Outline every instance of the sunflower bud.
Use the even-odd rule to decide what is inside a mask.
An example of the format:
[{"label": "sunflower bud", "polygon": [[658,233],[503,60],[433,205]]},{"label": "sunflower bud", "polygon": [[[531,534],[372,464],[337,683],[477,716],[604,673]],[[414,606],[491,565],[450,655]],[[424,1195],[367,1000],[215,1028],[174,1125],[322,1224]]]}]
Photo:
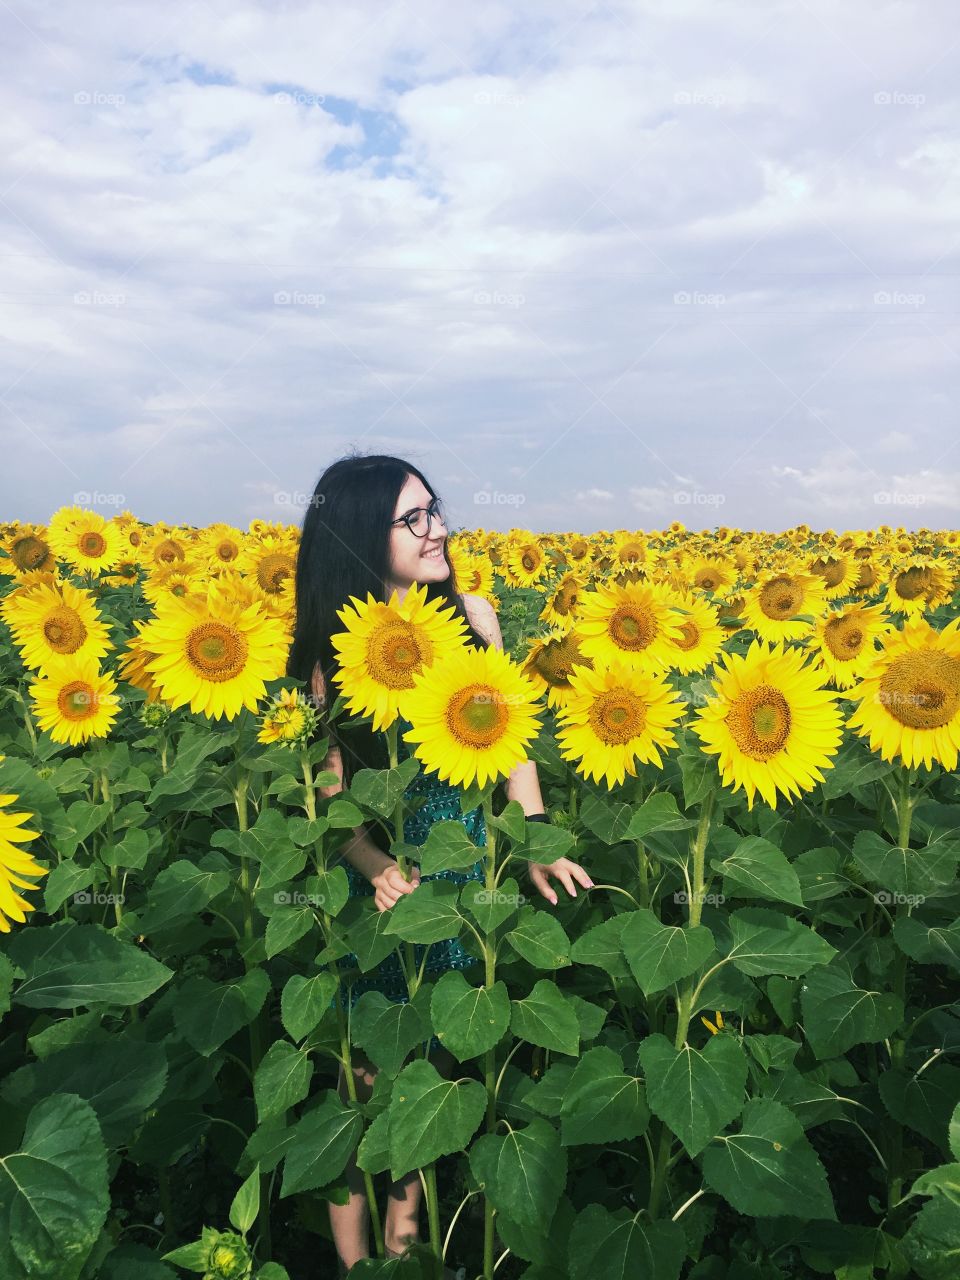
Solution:
[{"label": "sunflower bud", "polygon": [[147,726],[151,728],[159,728],[165,725],[173,713],[169,705],[161,701],[143,703],[140,712],[140,719]]},{"label": "sunflower bud", "polygon": [[242,1237],[232,1232],[223,1232],[218,1238],[211,1248],[207,1257],[204,1280],[247,1280],[251,1273],[253,1260],[248,1247]]}]

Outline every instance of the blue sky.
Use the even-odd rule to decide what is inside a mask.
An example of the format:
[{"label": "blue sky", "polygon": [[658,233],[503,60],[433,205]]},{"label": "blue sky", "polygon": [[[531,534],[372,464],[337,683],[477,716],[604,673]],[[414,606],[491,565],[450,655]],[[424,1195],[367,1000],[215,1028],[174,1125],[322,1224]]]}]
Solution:
[{"label": "blue sky", "polygon": [[86,10],[14,0],[0,11],[4,163],[0,179],[0,449],[0,518],[43,521],[66,503],[194,524],[302,519],[303,505],[325,465],[353,447],[409,457],[443,495],[456,525],[547,530],[687,526],[957,527],[960,467],[956,414],[960,344],[955,283],[960,262],[960,160],[956,22],[949,0],[814,2],[709,0],[453,5],[435,0],[343,4],[105,3]]}]

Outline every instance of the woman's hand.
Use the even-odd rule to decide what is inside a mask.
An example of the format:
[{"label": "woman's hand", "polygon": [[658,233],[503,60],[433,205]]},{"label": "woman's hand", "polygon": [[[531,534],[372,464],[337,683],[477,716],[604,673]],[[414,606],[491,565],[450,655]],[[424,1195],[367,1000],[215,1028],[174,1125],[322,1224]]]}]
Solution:
[{"label": "woman's hand", "polygon": [[385,911],[393,907],[402,895],[412,892],[420,884],[420,870],[415,864],[410,867],[410,881],[406,880],[395,860],[389,860],[382,870],[371,878],[370,882],[375,891],[374,897],[375,905],[379,911]]},{"label": "woman's hand", "polygon": [[593,888],[594,884],[587,872],[573,860],[563,857],[550,864],[544,864],[530,861],[528,865],[530,879],[539,891],[551,904],[556,905],[558,900],[556,895],[549,883],[549,879],[555,877],[565,886],[570,896],[576,898],[577,894],[574,884],[574,879],[584,888]]}]

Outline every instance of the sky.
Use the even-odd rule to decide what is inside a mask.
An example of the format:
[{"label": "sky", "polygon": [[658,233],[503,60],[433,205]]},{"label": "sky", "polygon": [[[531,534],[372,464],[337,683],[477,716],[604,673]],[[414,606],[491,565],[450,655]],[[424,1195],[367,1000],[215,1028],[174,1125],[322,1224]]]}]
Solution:
[{"label": "sky", "polygon": [[72,3],[2,0],[0,10],[0,520],[45,521],[63,505],[185,524],[282,520],[296,525],[324,467],[350,451],[395,453],[417,465],[446,503],[452,527],[549,531],[687,527],[957,528],[960,503],[958,268],[960,264],[960,36],[953,0],[529,0],[524,5],[456,0],[251,3],[246,0]]}]

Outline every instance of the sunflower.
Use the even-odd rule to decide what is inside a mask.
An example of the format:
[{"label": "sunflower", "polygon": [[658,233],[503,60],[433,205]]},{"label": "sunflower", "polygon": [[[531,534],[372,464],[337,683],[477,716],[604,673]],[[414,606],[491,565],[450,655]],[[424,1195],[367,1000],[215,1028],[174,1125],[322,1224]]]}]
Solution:
[{"label": "sunflower", "polygon": [[891,630],[881,639],[882,651],[861,681],[846,695],[859,703],[847,722],[862,737],[869,737],[869,747],[890,762],[898,755],[906,768],[923,763],[929,769],[935,759],[947,770],[956,770],[960,743],[960,616],[938,631],[921,618],[908,619],[902,630]]},{"label": "sunflower", "polygon": [[296,689],[283,689],[271,701],[264,714],[257,740],[263,744],[281,743],[292,746],[302,746],[308,743],[317,723],[317,711]]},{"label": "sunflower", "polygon": [[155,616],[141,629],[140,644],[156,655],[143,666],[152,679],[160,697],[174,709],[188,704],[191,711],[214,719],[235,719],[243,706],[256,713],[267,682],[284,674],[288,645],[283,623],[267,614],[259,604],[233,600],[217,581],[212,581],[203,597],[164,597],[157,602]]},{"label": "sunflower", "polygon": [[200,543],[208,559],[210,567],[234,566],[243,552],[245,539],[243,533],[234,527],[224,523],[217,523],[207,529]]},{"label": "sunflower", "polygon": [[830,599],[838,599],[849,594],[859,577],[859,566],[853,557],[840,554],[819,554],[809,561],[808,571],[822,581],[826,597]]},{"label": "sunflower", "polygon": [[919,557],[900,562],[892,571],[886,585],[885,602],[890,611],[913,617],[922,616],[925,612],[936,608],[950,599],[953,591],[953,574],[942,561]]},{"label": "sunflower", "polygon": [[545,601],[539,620],[557,629],[567,630],[575,625],[577,605],[584,585],[580,576],[568,571],[561,578]]},{"label": "sunflower", "polygon": [[527,641],[527,653],[522,663],[522,673],[530,679],[539,695],[547,692],[548,706],[554,707],[564,705],[570,693],[570,679],[575,665],[592,666],[592,660],[583,654],[580,646],[581,634],[575,627],[565,631],[556,629],[544,637],[535,637]]},{"label": "sunflower", "polygon": [[78,570],[87,570],[97,574],[112,569],[125,553],[126,549],[123,531],[117,523],[98,514],[78,507],[63,508],[52,518],[48,527],[49,543],[57,558],[65,561]]},{"label": "sunflower", "polygon": [[32,699],[34,716],[41,729],[48,731],[52,741],[76,746],[91,739],[108,737],[119,711],[120,699],[116,694],[117,683],[109,673],[101,673],[96,658],[63,658],[51,669],[49,674],[29,685],[29,692]]},{"label": "sunflower", "polygon": [[702,555],[696,557],[684,567],[684,576],[693,590],[711,594],[719,594],[732,585],[737,576],[737,569],[726,560],[717,556]]},{"label": "sunflower", "polygon": [[461,595],[466,594],[478,595],[494,603],[495,597],[493,581],[494,577],[493,568],[487,556],[474,554],[467,550],[459,541],[455,542],[451,540],[448,544],[449,557],[453,570],[457,590]]},{"label": "sunflower", "polygon": [[462,646],[413,676],[414,688],[405,698],[404,714],[414,726],[402,736],[426,770],[455,786],[484,785],[506,778],[518,764],[527,759],[526,748],[541,729],[536,687],[500,649]]},{"label": "sunflower", "polygon": [[632,583],[623,585],[600,584],[594,591],[584,593],[580,599],[577,628],[582,637],[581,650],[587,656],[606,664],[621,660],[640,670],[653,670],[666,667],[677,640],[682,638],[682,626],[672,607],[679,597],[662,586],[650,583]]},{"label": "sunflower", "polygon": [[719,608],[691,593],[681,596],[674,610],[681,625],[681,635],[675,642],[668,655],[668,663],[670,668],[682,674],[687,674],[704,671],[716,658],[722,647],[724,633],[719,621]]},{"label": "sunflower", "polygon": [[545,553],[537,541],[531,538],[510,545],[503,568],[505,579],[510,586],[530,588],[536,586],[544,576],[546,565]]},{"label": "sunflower", "polygon": [[801,615],[821,616],[825,607],[825,589],[821,580],[811,574],[777,569],[760,577],[754,586],[745,592],[742,613],[745,626],[754,630],[758,637],[771,643],[800,639],[811,631],[811,623]]},{"label": "sunflower", "polygon": [[876,641],[892,626],[883,606],[855,603],[835,608],[817,622],[810,646],[816,665],[823,668],[838,689],[847,689],[868,671],[878,652]]},{"label": "sunflower", "polygon": [[619,661],[607,666],[577,667],[570,680],[571,693],[565,705],[557,711],[559,749],[564,758],[576,762],[577,771],[598,782],[603,778],[609,790],[623,783],[627,773],[635,777],[637,761],[663,767],[660,752],[677,746],[671,727],[683,716],[685,703],[661,675],[641,672]]},{"label": "sunflower", "polygon": [[11,596],[0,605],[0,614],[11,630],[25,667],[45,675],[65,657],[92,658],[97,661],[114,648],[108,637],[108,629],[98,613],[94,599],[90,592],[76,587],[67,580],[54,584],[42,583]]},{"label": "sunflower", "polygon": [[288,538],[266,536],[256,540],[248,540],[233,567],[254,579],[265,600],[278,607],[270,608],[271,613],[285,612],[293,608],[296,565],[296,545]]},{"label": "sunflower", "polygon": [[20,526],[11,534],[0,541],[0,549],[6,554],[0,557],[0,575],[19,577],[39,571],[50,573],[56,571],[56,560],[48,541],[45,528],[40,525]]},{"label": "sunflower", "polygon": [[7,808],[18,800],[18,794],[0,794],[0,932],[10,932],[10,921],[24,923],[27,914],[36,910],[35,906],[19,895],[14,888],[33,889],[39,887],[22,876],[39,877],[48,874],[48,869],[37,863],[29,852],[15,846],[37,838],[40,833],[23,828],[23,824],[32,820],[33,814],[11,811]]},{"label": "sunflower", "polygon": [[841,694],[821,687],[826,674],[805,664],[802,650],[770,646],[755,640],[745,655],[726,654],[713,682],[714,695],[697,713],[692,726],[701,739],[705,753],[717,755],[722,782],[736,791],[743,785],[751,810],[756,791],[775,809],[778,793],[799,795],[824,779],[821,770],[831,767],[842,738],[842,718],[836,702]]},{"label": "sunflower", "polygon": [[411,719],[404,705],[418,672],[431,665],[451,647],[463,647],[468,628],[452,606],[441,608],[441,599],[427,600],[427,584],[411,584],[401,604],[395,589],[387,603],[379,602],[368,592],[366,604],[351,596],[351,604],[336,611],[348,630],[332,634],[330,638],[340,664],[333,677],[346,698],[348,709],[355,715],[370,715],[375,730],[385,731],[399,715]]},{"label": "sunflower", "polygon": [[880,574],[874,561],[868,558],[858,558],[858,577],[851,586],[851,595],[868,595],[873,593],[880,580]]}]

